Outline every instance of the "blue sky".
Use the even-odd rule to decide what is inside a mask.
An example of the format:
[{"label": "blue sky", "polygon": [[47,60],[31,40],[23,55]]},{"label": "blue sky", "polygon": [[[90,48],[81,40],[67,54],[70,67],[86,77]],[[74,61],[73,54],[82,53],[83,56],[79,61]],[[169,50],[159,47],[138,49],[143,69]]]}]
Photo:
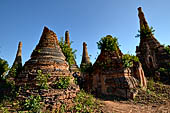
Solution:
[{"label": "blue sky", "polygon": [[136,47],[139,43],[139,38],[135,38],[135,36],[138,32],[139,26],[139,22],[137,9],[140,5],[142,7],[149,25],[154,27],[155,31],[155,37],[163,44],[170,44],[170,6],[170,0],[0,0],[0,57],[6,59],[11,66],[14,61],[19,41],[22,41],[23,45],[22,52],[23,64],[29,59],[32,52],[35,47],[38,43],[44,26],[46,26],[57,34],[58,38],[64,36],[64,32],[68,29],[70,33],[70,37],[73,42],[72,47],[77,50],[77,58],[76,60],[79,65],[81,63],[82,47],[83,42],[85,41],[88,47],[88,51],[91,56],[91,61],[94,62],[97,56],[97,52],[100,53],[100,52],[97,48],[96,42],[100,40],[100,38],[108,35],[117,36],[122,52],[125,53],[135,54]]}]

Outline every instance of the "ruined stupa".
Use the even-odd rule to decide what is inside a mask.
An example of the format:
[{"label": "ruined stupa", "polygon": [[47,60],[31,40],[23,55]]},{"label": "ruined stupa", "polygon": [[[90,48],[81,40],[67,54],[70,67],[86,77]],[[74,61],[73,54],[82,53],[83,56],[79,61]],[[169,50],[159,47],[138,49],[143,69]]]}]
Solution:
[{"label": "ruined stupa", "polygon": [[87,45],[84,41],[83,44],[83,49],[82,60],[80,66],[80,68],[85,67],[83,66],[91,65],[90,58],[88,54],[87,47]]},{"label": "ruined stupa", "polygon": [[[61,76],[70,76],[69,68],[68,64],[65,60],[65,57],[62,52],[60,47],[59,46],[57,37],[55,33],[47,28],[48,27],[44,27],[43,33],[38,44],[31,54],[31,58],[25,63],[24,68],[25,72],[24,70],[21,76],[20,74],[20,77],[24,77],[26,76],[25,74],[31,73],[31,75],[29,75],[33,77],[36,76],[36,71],[38,70],[42,70],[42,72],[48,74],[48,73],[51,74],[52,77],[53,75],[58,77]],[[18,82],[21,83],[22,85],[22,82]]]},{"label": "ruined stupa", "polygon": [[22,66],[22,42],[19,42],[16,56],[14,62],[12,66],[13,67],[17,65]]},{"label": "ruined stupa", "polygon": [[[137,67],[133,70],[130,68],[126,67],[125,68],[122,60],[123,54],[119,48],[118,45],[111,45],[116,49],[114,50],[101,49],[101,52],[96,61],[93,65],[92,67],[92,71],[90,75],[91,79],[89,80],[91,84],[91,88],[88,88],[92,90],[91,92],[95,93],[98,96],[104,95],[109,96],[116,96],[126,98],[134,98],[137,93],[138,92],[136,88],[140,85],[139,80],[140,82],[141,80],[143,85],[142,87],[145,86],[147,84],[143,84],[143,83],[146,83],[146,79],[145,78],[145,82],[143,82],[143,77],[140,75],[135,75],[140,73],[137,73],[138,67]],[[107,37],[109,38],[113,36],[108,35]]]},{"label": "ruined stupa", "polygon": [[66,31],[65,34],[65,42],[70,48],[70,40],[69,31]]},{"label": "ruined stupa", "polygon": [[[72,73],[80,71],[79,70],[78,66],[75,59],[74,58],[73,64],[69,67],[71,72]],[[70,48],[70,40],[69,31],[66,31],[65,34],[65,42]]]},{"label": "ruined stupa", "polygon": [[[158,79],[162,79],[162,81],[164,81],[168,80],[166,75],[168,75],[168,72],[164,72],[164,75],[160,75],[160,68],[164,68],[165,69],[170,68],[170,65],[168,64],[170,61],[170,56],[163,45],[161,45],[157,39],[156,39],[152,33],[151,35],[145,34],[141,34],[140,32],[140,42],[139,46],[136,47],[136,55],[137,55],[139,59],[142,64],[143,70],[144,68],[145,75],[149,77],[153,77]],[[138,15],[140,23],[140,31],[144,29],[150,29],[148,24],[146,20],[143,12],[141,7],[139,7],[138,10]]]},{"label": "ruined stupa", "polygon": [[90,57],[88,56],[87,45],[84,41],[83,43],[83,47],[82,60],[80,65],[81,75],[81,76],[83,80],[82,88],[87,91],[89,91],[91,87],[91,83],[90,83],[92,78],[90,76],[92,64],[90,60]]},{"label": "ruined stupa", "polygon": [[[55,109],[61,105],[61,100],[68,105],[70,101],[71,103],[74,96],[75,98],[76,94],[76,93],[79,89],[76,85],[72,84],[69,87],[71,88],[63,89],[56,89],[55,87],[55,83],[59,78],[64,77],[71,77],[68,64],[65,60],[65,56],[64,56],[58,43],[57,37],[55,33],[47,28],[48,27],[44,27],[44,29],[42,35],[38,44],[31,54],[31,58],[26,62],[21,73],[17,76],[16,81],[16,86],[21,87],[21,91],[19,96],[17,97],[22,100],[30,95],[35,95],[35,96],[39,95],[42,97],[43,101],[45,104],[45,108]],[[37,78],[38,75],[41,80],[41,76],[47,75],[48,73],[49,75],[47,78],[47,83],[49,87],[44,89],[42,89],[39,85],[40,82]],[[41,69],[42,74],[39,75],[38,72],[40,72]]]},{"label": "ruined stupa", "polygon": [[22,68],[22,42],[19,42],[17,51],[15,59],[11,68],[8,74],[8,79],[10,79],[10,81],[13,81],[16,75],[16,74],[20,73],[20,72]]}]

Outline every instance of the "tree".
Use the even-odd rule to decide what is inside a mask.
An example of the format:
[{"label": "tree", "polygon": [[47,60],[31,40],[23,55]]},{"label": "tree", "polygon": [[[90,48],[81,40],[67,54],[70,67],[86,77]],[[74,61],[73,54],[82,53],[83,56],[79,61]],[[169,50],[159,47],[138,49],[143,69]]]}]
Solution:
[{"label": "tree", "polygon": [[7,61],[3,59],[0,58],[0,78],[3,78],[3,75],[4,77],[9,69],[9,66]]},{"label": "tree", "polygon": [[118,45],[119,47],[117,40],[117,38],[115,37],[110,36],[112,35],[108,35],[105,37],[101,38],[101,39],[98,43],[97,41],[98,49],[102,50],[111,51],[118,51]]},{"label": "tree", "polygon": [[[63,53],[66,58],[66,60],[68,63],[70,67],[73,63],[74,65],[74,61],[76,57],[75,53],[77,50],[72,51],[74,50],[70,47],[69,47],[68,43],[67,45],[63,39],[63,37],[61,37],[61,40],[59,42],[60,47]],[[70,45],[71,47],[71,42]]]}]

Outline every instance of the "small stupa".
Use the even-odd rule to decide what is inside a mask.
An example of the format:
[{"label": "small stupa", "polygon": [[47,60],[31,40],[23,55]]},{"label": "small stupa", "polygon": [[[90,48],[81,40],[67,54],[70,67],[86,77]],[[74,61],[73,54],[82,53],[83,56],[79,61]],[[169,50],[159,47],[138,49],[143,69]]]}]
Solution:
[{"label": "small stupa", "polygon": [[[73,64],[69,67],[71,72],[72,73],[80,71],[79,70],[78,66],[75,59],[74,58]],[[65,34],[65,42],[70,48],[70,38],[69,31],[66,31]]]},{"label": "small stupa", "polygon": [[17,51],[15,59],[11,68],[8,74],[8,79],[11,79],[8,81],[13,81],[16,75],[16,74],[20,73],[22,66],[22,42],[19,42]]},{"label": "small stupa", "polygon": [[84,41],[83,44],[83,51],[82,58],[81,62],[80,67],[81,68],[87,65],[91,65],[90,58],[88,54],[87,47],[87,45]]},{"label": "small stupa", "polygon": [[12,66],[13,67],[17,65],[23,66],[22,65],[22,42],[19,42],[16,56],[14,62]]},{"label": "small stupa", "polygon": [[84,41],[83,43],[83,47],[82,60],[80,66],[81,74],[82,80],[83,78],[82,88],[86,91],[90,92],[91,84],[91,80],[92,78],[90,76],[92,64],[90,60],[90,58],[88,54],[87,47],[87,45]]}]

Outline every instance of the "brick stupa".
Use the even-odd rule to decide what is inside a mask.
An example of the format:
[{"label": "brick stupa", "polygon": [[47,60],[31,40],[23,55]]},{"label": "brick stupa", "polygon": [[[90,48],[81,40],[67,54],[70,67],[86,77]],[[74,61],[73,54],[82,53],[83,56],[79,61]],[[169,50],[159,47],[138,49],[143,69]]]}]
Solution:
[{"label": "brick stupa", "polygon": [[89,91],[91,87],[91,79],[92,79],[90,75],[92,63],[91,64],[90,58],[88,54],[87,45],[84,41],[83,43],[83,47],[82,60],[80,66],[81,72],[81,76],[83,79],[83,85],[82,86],[84,90]]},{"label": "brick stupa", "polygon": [[[38,44],[35,49],[32,53],[30,59],[25,63],[23,71],[18,76],[16,79],[16,85],[21,88],[21,92],[18,98],[21,99],[28,97],[28,95],[39,95],[42,97],[43,101],[45,104],[45,108],[55,109],[61,105],[61,100],[63,101],[62,102],[68,105],[72,103],[68,103],[68,102],[72,102],[73,97],[75,97],[76,93],[79,89],[76,85],[72,84],[71,84],[69,89],[57,89],[53,87],[55,85],[55,81],[56,81],[61,77],[66,77],[71,76],[69,69],[68,63],[65,61],[65,57],[62,52],[60,46],[59,46],[57,37],[55,33],[47,28],[48,27],[44,27],[44,29],[42,35]],[[50,74],[47,81],[50,88],[46,89],[41,89],[38,85],[37,74],[38,76],[38,70],[41,70],[43,74]],[[24,88],[27,87],[27,89]]]},{"label": "brick stupa", "polygon": [[122,57],[123,55],[119,48],[117,47],[118,48],[117,51],[106,50],[102,50],[95,63],[93,64],[92,69],[93,70],[90,76],[91,76],[91,87],[90,89],[98,96],[104,95],[109,96],[117,96],[125,98],[134,98],[137,93],[137,90],[134,90],[135,88],[139,86],[139,84],[133,75],[133,74],[130,68],[126,68],[123,66]]},{"label": "brick stupa", "polygon": [[17,65],[22,66],[22,42],[19,42],[16,56],[14,62],[12,66],[13,67]]},{"label": "brick stupa", "polygon": [[[164,68],[166,69],[170,68],[169,61],[170,63],[170,54],[165,50],[164,46],[160,44],[158,40],[155,38],[153,34],[149,37],[145,35],[144,36],[140,36],[140,42],[139,46],[136,47],[136,55],[138,56],[144,70],[146,76],[151,77],[153,77],[162,81],[166,83],[168,83],[168,81],[170,81],[169,73],[167,72],[160,73],[159,70],[160,68]],[[146,20],[143,12],[141,7],[139,7],[138,10],[138,15],[140,23],[140,30],[142,30],[142,27],[146,29],[150,28]],[[170,82],[169,83],[170,85]]]},{"label": "brick stupa", "polygon": [[83,43],[83,49],[82,60],[80,66],[80,68],[87,65],[91,65],[90,58],[88,54],[87,47],[87,45],[84,41]]},{"label": "brick stupa", "polygon": [[[75,59],[74,59],[73,63],[69,68],[71,72],[72,73],[80,71],[79,70],[78,66]],[[65,42],[70,48],[70,38],[69,31],[66,31],[65,34]]]},{"label": "brick stupa", "polygon": [[[9,81],[13,81],[15,77],[16,74],[20,73],[22,66],[22,42],[19,42],[17,51],[15,59],[11,68],[8,74],[8,77]],[[14,74],[15,70],[17,72],[18,73]]]}]

